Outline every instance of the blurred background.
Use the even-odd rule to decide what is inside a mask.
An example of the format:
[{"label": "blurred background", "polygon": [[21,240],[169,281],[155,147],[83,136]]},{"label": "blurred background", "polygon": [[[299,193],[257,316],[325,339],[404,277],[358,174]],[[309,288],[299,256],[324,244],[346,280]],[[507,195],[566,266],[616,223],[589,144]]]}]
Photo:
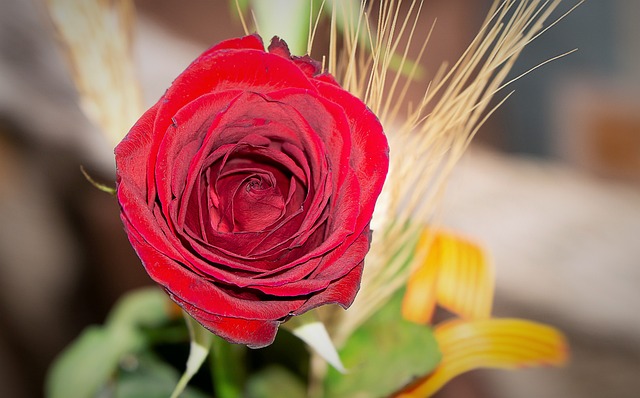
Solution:
[{"label": "blurred background", "polygon": [[[640,3],[636,0],[588,1],[527,48],[514,69],[514,76],[552,57],[577,47],[579,51],[543,67],[510,86],[517,91],[484,127],[454,173],[442,209],[444,225],[483,244],[492,253],[497,269],[496,316],[521,317],[552,324],[567,333],[572,350],[572,362],[564,369],[540,369],[511,372],[479,370],[460,377],[439,393],[439,397],[637,397],[640,393],[640,141]],[[109,143],[80,112],[69,71],[43,4],[37,0],[2,0],[0,19],[0,375],[0,397],[41,397],[43,376],[54,356],[88,324],[102,322],[110,307],[123,292],[150,283],[123,232],[114,198],[95,189],[81,175],[79,165],[84,165],[97,180],[111,182],[114,177],[113,153]],[[244,34],[227,1],[199,0],[138,0],[134,53],[147,105],[153,104],[173,80],[200,52],[220,40]],[[442,61],[455,61],[479,28],[491,1],[427,0],[420,21],[424,36],[435,17],[439,19],[423,66],[432,74]],[[319,48],[326,44],[326,25],[320,25]],[[575,3],[566,0],[557,16]]]}]

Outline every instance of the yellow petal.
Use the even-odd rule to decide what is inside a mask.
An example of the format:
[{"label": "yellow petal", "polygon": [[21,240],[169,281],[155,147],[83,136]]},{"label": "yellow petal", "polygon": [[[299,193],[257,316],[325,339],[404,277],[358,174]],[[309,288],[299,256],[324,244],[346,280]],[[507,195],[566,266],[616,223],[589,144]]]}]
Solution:
[{"label": "yellow petal", "polygon": [[454,235],[446,234],[443,238],[443,253],[440,266],[439,281],[437,285],[437,302],[443,307],[465,319],[479,319],[488,318],[491,313],[495,279],[493,266],[482,249],[477,245]]},{"label": "yellow petal", "polygon": [[397,396],[403,398],[431,396],[453,378],[472,369],[483,368],[512,369],[539,366],[560,366],[566,363],[568,356],[568,349],[564,336],[557,330],[549,326],[529,321],[517,319],[492,319],[469,321],[457,319],[441,324],[435,328],[435,336],[442,354],[442,361],[436,370],[425,378],[406,389]]},{"label": "yellow petal", "polygon": [[440,232],[425,229],[418,244],[417,252],[424,246],[429,245],[428,253],[424,261],[409,280],[403,304],[403,315],[406,319],[419,323],[426,323],[430,322],[436,303],[465,319],[481,319],[488,318],[491,312],[494,290],[494,269],[483,250],[476,244],[450,233]]},{"label": "yellow petal", "polygon": [[430,322],[436,305],[436,286],[440,265],[439,237],[430,235],[426,230],[421,236],[416,251],[419,251],[421,246],[430,245],[428,253],[423,264],[418,267],[407,283],[405,295],[403,301],[402,313],[404,318],[410,321],[421,324]]}]

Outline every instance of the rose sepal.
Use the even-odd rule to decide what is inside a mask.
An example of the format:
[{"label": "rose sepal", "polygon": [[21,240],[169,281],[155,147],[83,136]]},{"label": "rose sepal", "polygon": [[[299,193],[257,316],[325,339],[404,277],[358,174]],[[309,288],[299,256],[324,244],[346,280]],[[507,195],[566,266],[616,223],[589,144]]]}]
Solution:
[{"label": "rose sepal", "polygon": [[312,310],[302,315],[294,317],[282,325],[283,328],[288,330],[295,336],[306,343],[313,351],[325,360],[339,372],[343,374],[347,373],[336,348],[325,326],[318,317],[316,311]]}]

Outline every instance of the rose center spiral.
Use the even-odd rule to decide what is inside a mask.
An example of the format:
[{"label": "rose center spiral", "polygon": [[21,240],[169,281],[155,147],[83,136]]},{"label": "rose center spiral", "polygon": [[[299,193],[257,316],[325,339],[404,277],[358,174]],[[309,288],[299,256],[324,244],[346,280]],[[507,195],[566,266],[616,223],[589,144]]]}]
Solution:
[{"label": "rose center spiral", "polygon": [[209,178],[210,184],[208,188],[209,202],[214,205],[210,212],[210,221],[214,229],[223,232],[260,232],[274,228],[285,215],[287,202],[283,193],[289,189],[289,176],[275,165],[258,156],[243,156],[228,158],[220,168],[215,167],[211,172],[217,175]]}]

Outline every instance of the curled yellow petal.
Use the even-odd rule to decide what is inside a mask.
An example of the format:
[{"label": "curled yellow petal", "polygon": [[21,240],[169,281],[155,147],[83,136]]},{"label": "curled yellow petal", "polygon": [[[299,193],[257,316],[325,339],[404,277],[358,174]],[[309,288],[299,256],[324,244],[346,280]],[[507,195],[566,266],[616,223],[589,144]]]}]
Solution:
[{"label": "curled yellow petal", "polygon": [[477,245],[467,240],[450,233],[442,232],[436,232],[426,229],[423,233],[416,249],[418,251],[425,246],[429,247],[427,255],[423,263],[417,269],[408,282],[403,305],[403,316],[407,319],[417,323],[426,323],[430,322],[436,303],[465,319],[481,319],[488,318],[491,312],[494,290],[494,268],[484,251]]},{"label": "curled yellow petal", "polygon": [[434,312],[436,304],[436,285],[440,268],[439,235],[433,236],[425,231],[421,236],[416,251],[419,251],[421,246],[429,246],[429,251],[423,263],[415,271],[407,283],[406,289],[403,301],[402,312],[404,318],[410,321],[421,324],[430,322]]},{"label": "curled yellow petal", "polygon": [[401,392],[397,397],[407,398],[427,397],[432,395],[453,378],[472,369],[483,368],[512,369],[540,366],[560,366],[566,363],[568,356],[568,349],[564,335],[550,326],[520,319],[492,319],[469,321],[457,319],[438,325],[434,331],[442,356],[442,361],[433,373]]}]

